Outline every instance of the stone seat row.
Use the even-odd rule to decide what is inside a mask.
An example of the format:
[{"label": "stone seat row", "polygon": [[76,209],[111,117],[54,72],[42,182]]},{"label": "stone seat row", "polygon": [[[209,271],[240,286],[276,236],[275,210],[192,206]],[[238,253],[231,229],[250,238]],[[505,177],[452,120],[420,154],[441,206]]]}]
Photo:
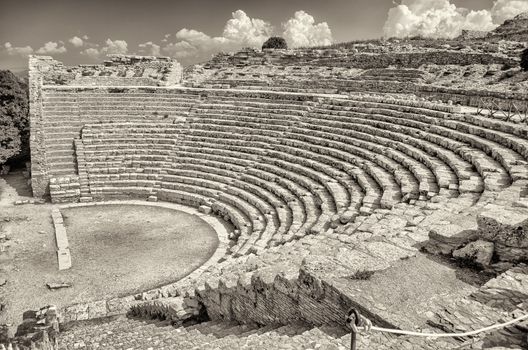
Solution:
[{"label": "stone seat row", "polygon": [[[461,154],[464,146],[480,154],[479,159],[482,162],[472,162],[475,167],[487,168],[484,166],[480,167],[480,163],[487,163],[487,167],[498,169],[502,167],[510,172],[511,178],[516,178],[515,173],[522,173],[525,162],[525,155],[515,150],[515,148],[521,151],[525,150],[526,141],[517,136],[505,133],[499,130],[485,130],[479,126],[468,123],[462,123],[450,118],[435,118],[422,115],[396,112],[389,113],[383,110],[383,114],[366,111],[351,111],[335,113],[338,117],[331,116],[332,119],[336,118],[349,119],[351,124],[357,122],[363,124],[369,123],[369,120],[376,120],[386,124],[378,123],[375,126],[388,125],[398,126],[401,130],[426,139],[435,143],[446,144],[452,149],[458,149],[458,153],[464,158],[469,158]],[[321,113],[329,113],[328,110],[322,110]]]},{"label": "stone seat row", "polygon": [[[486,161],[487,160],[481,157],[478,162],[473,162],[478,166],[480,171],[481,170],[492,169],[492,172],[494,172],[493,168],[494,169],[499,169],[500,172],[500,167],[496,167],[496,163],[490,162],[486,165],[483,166],[478,164],[485,163]],[[507,183],[507,179],[501,184],[501,180],[500,179],[496,181],[496,185],[499,184],[499,185],[503,185]],[[518,159],[518,155],[516,156],[517,160],[515,160],[515,162],[519,163],[515,165],[520,165],[522,166],[523,161]],[[516,167],[519,169],[517,173],[522,173],[522,167]],[[486,150],[489,152],[490,147],[488,146]],[[489,179],[489,176],[485,177]],[[464,140],[467,141],[467,138]],[[467,158],[467,154],[465,157]],[[473,141],[475,141],[474,138]],[[507,149],[506,152],[508,152]],[[503,151],[502,149],[501,152]]]},{"label": "stone seat row", "polygon": [[[121,167],[128,165],[128,160],[123,163],[123,159],[119,159],[114,162],[109,162],[106,160],[102,162],[98,162],[97,159],[88,154],[89,155],[85,155],[90,163],[90,170],[91,176],[94,182],[94,188],[101,185],[100,181],[95,179],[97,178],[96,171],[104,171],[100,167],[103,165],[109,167],[102,173],[113,173],[116,175],[109,175],[116,179],[122,175],[125,170]],[[142,164],[134,161],[129,163],[131,168],[136,168]],[[271,211],[269,207],[265,207],[261,204],[259,209],[268,213]],[[130,183],[125,182],[124,185],[129,187]],[[151,161],[148,165],[153,165]],[[199,185],[204,186],[203,182]],[[286,228],[281,231],[285,232]],[[174,168],[178,168],[177,164]],[[115,187],[115,184],[111,186],[111,187]],[[242,197],[244,195],[238,194]],[[167,167],[166,163],[164,167]],[[123,178],[129,178],[127,176]],[[133,170],[137,171],[138,169]],[[194,178],[190,178],[191,180]],[[136,176],[133,177],[137,178]]]},{"label": "stone seat row", "polygon": [[[230,138],[230,134],[232,134],[235,130],[237,134],[241,131],[246,131],[239,128],[230,126],[229,128],[216,126],[213,129],[214,132],[211,132],[211,126],[208,126],[209,133],[206,131],[201,133],[204,134],[204,132],[206,137],[208,133],[209,134],[213,134],[217,137],[226,138]],[[275,134],[269,134],[265,135],[268,143],[273,142]],[[409,191],[411,192],[414,190],[415,193],[418,193],[419,191],[416,184],[414,185],[410,185]],[[244,134],[240,135],[236,135],[243,138]],[[280,140],[287,138],[285,137],[280,137]],[[412,177],[408,173],[407,178]],[[398,167],[398,165],[394,164],[393,167]],[[198,131],[194,130],[191,132],[195,133]],[[301,129],[300,133],[302,134],[303,130]],[[373,157],[377,157],[377,155],[373,155]],[[426,192],[432,192],[431,190]],[[232,131],[228,131],[228,129],[231,130]]]},{"label": "stone seat row", "polygon": [[[218,133],[215,133],[215,137],[218,137]],[[212,139],[210,142],[213,141]]]},{"label": "stone seat row", "polygon": [[93,92],[85,91],[77,91],[74,89],[61,91],[56,89],[43,89],[44,102],[48,102],[52,103],[66,101],[66,102],[75,101],[99,100],[118,101],[127,101],[136,102],[143,99],[149,99],[184,100],[195,100],[200,99],[200,92],[193,93],[193,91],[185,91],[181,94],[178,90],[151,89],[152,92],[140,92],[132,88],[123,87],[121,92],[117,93],[113,93],[108,90],[103,89],[100,91],[94,90]]},{"label": "stone seat row", "polygon": [[[184,124],[176,125],[159,140],[171,139],[175,146],[157,153],[155,145],[150,157],[127,146],[137,139],[149,148],[149,143],[140,140],[152,134],[163,133],[165,129],[156,125],[148,130],[148,125],[104,124],[83,135],[89,162],[97,167],[113,169],[122,165],[130,174],[141,168],[153,169],[152,173],[164,176],[163,172],[177,167],[180,161],[191,163],[200,158],[218,163],[227,162],[243,168],[242,172],[216,174],[204,167],[194,174],[200,181],[187,174],[172,174],[171,181],[156,180],[149,194],[164,188],[181,192],[201,191],[202,196],[219,201],[217,191],[244,188],[239,194],[244,203],[226,202],[242,211],[251,224],[258,228],[241,237],[248,239],[247,247],[265,237],[259,247],[265,247],[277,231],[284,232],[294,214],[294,210],[279,214],[277,199],[287,198],[286,193],[294,196],[296,205],[295,215],[313,223],[314,232],[325,229],[334,221],[346,221],[345,213],[355,215],[381,205],[389,207],[399,201],[433,197],[443,189],[476,192],[486,189],[493,191],[507,185],[512,174],[505,171],[504,164],[512,170],[523,165],[523,157],[503,145],[513,141],[519,151],[524,147],[521,137],[513,135],[504,129],[482,131],[483,127],[466,120],[457,120],[440,111],[421,112],[426,108],[383,103],[376,100],[358,102],[358,108],[352,101],[323,99],[315,102],[297,101],[291,110],[284,107],[273,99],[268,103],[250,96],[247,103],[241,98],[235,106],[233,97],[220,95],[207,98],[191,112]],[[242,176],[248,176],[259,185],[247,185],[229,180],[240,180]],[[263,184],[276,192],[258,191],[256,187]],[[290,111],[298,114],[288,120],[282,116]],[[275,189],[270,182],[280,183],[282,190]],[[118,188],[118,183],[107,183],[108,187]],[[268,118],[271,111],[281,113]],[[96,143],[103,148],[89,148]],[[230,114],[238,109],[240,113]]]},{"label": "stone seat row", "polygon": [[[224,144],[217,138],[204,136],[188,135],[188,142],[191,146],[197,158],[201,152],[218,155],[236,160],[246,155],[260,155],[256,158],[252,158],[251,166],[255,171],[270,170],[283,178],[287,178],[307,189],[321,201],[322,208],[327,210],[329,214],[333,211],[340,213],[357,207],[358,193],[358,185],[344,172],[331,168],[324,164],[313,160],[304,163],[301,156],[273,150],[262,151],[260,147],[246,147],[235,144]],[[185,151],[192,150],[188,146]]]},{"label": "stone seat row", "polygon": [[303,109],[312,106],[316,106],[321,102],[329,101],[329,105],[344,107],[358,107],[388,109],[396,110],[402,112],[413,112],[425,115],[441,117],[446,117],[456,109],[448,105],[437,105],[427,101],[415,100],[402,100],[385,96],[362,95],[357,94],[348,96],[342,99],[338,99],[334,97],[320,97],[316,95],[308,95],[304,98],[299,98],[298,94],[292,95],[279,96],[272,95],[264,97],[246,96],[226,96],[218,94],[218,95],[207,96],[204,102],[222,103],[223,102],[233,105],[250,105],[260,108],[277,105],[289,105],[283,108],[292,108],[303,107]]},{"label": "stone seat row", "polygon": [[[434,180],[432,176],[422,182],[422,188],[418,190],[416,185],[410,184],[410,191],[419,192],[420,190],[426,193],[431,192],[439,192],[434,184]],[[233,130],[237,133],[242,133],[246,131],[240,127],[234,127],[231,125],[236,123],[231,122],[230,125],[226,126],[223,124],[220,126],[216,126],[212,129],[216,132],[228,133],[228,129]],[[414,175],[418,178],[425,176],[427,176],[428,171],[427,168],[420,163],[414,161],[414,166],[417,168],[421,168],[421,174],[419,170],[414,169]],[[286,129],[283,131],[291,130],[292,133],[298,133],[303,134],[310,129],[301,127],[297,128]],[[395,162],[392,167],[394,169],[398,168],[403,169],[397,165],[398,161],[404,163],[406,159],[396,157],[397,159],[393,161]],[[411,175],[401,175],[402,181],[406,181]],[[274,135],[269,133],[267,136],[272,140]],[[208,126],[208,130],[211,130],[212,126]],[[390,148],[389,151],[394,153],[398,151],[392,151]],[[287,138],[285,137],[281,137],[280,139]],[[390,163],[392,161],[386,161]],[[403,171],[405,170],[401,170],[400,173]],[[376,157],[377,155],[372,156]]]},{"label": "stone seat row", "polygon": [[[73,101],[80,101],[91,100],[95,102],[103,102],[107,100],[112,103],[129,102],[128,100],[134,102],[152,99],[188,99],[194,101],[200,100],[202,96],[220,98],[238,98],[245,99],[257,97],[288,104],[295,100],[308,100],[313,99],[313,94],[308,94],[304,96],[300,94],[292,95],[277,93],[270,94],[266,92],[258,92],[250,93],[247,91],[217,91],[206,89],[195,89],[189,90],[185,88],[181,89],[156,90],[155,94],[151,93],[138,93],[133,90],[122,93],[117,93],[101,92],[97,93],[91,92],[84,92],[80,96],[74,89],[72,92],[66,91],[54,91],[45,90],[45,101],[58,102],[55,98],[69,97]],[[399,100],[391,98],[362,94],[355,96],[353,100],[374,101],[411,106],[423,105],[430,109],[440,110],[443,109],[449,112],[453,112],[453,106],[440,105],[425,101]],[[100,103],[95,103],[95,105],[100,105]]]},{"label": "stone seat row", "polygon": [[[120,163],[121,162],[117,162],[113,164],[108,164],[114,167],[109,168],[110,172],[118,173],[120,172],[117,167]],[[92,168],[92,172],[94,172],[96,168],[97,170],[98,165],[97,163],[93,163],[91,164]],[[297,218],[299,215],[299,213],[303,213],[303,212],[302,208],[301,210],[295,210]],[[312,204],[312,211],[313,213],[316,209],[317,210],[316,206]],[[267,210],[269,213],[269,208],[266,209],[261,206],[260,209],[263,210]],[[254,190],[259,187],[252,186]],[[258,192],[261,196],[262,192],[262,191]],[[283,233],[287,230],[283,229],[282,231]],[[199,185],[204,186],[203,182]],[[175,168],[179,168],[177,164]],[[312,213],[308,212],[310,216],[311,214]],[[299,226],[298,221],[297,224]],[[306,210],[303,211],[306,212]],[[113,169],[114,171],[111,170]],[[166,186],[161,186],[164,187]]]},{"label": "stone seat row", "polygon": [[[251,174],[269,182],[277,181],[277,184],[288,190],[295,195],[304,206],[304,211],[310,222],[318,228],[325,225],[327,220],[335,213],[334,204],[329,193],[325,190],[317,183],[308,177],[304,175],[297,174],[290,170],[261,162],[257,160],[246,161],[246,166],[243,170],[243,174],[251,170]],[[234,152],[226,151],[218,153],[211,149],[195,146],[183,148],[179,153],[186,158],[204,158],[208,160],[222,161],[237,165],[241,165],[245,163],[240,161],[239,152]],[[316,217],[318,220],[311,220]],[[279,196],[282,193],[278,192]]]}]

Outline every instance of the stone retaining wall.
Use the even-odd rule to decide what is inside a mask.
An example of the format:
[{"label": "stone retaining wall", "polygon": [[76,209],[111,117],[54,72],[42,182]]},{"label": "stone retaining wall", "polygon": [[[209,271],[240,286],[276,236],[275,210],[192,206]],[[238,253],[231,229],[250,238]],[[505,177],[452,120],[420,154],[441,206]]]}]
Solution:
[{"label": "stone retaining wall", "polygon": [[528,113],[528,96],[522,93],[500,92],[481,90],[465,90],[423,85],[418,85],[414,91],[416,95],[436,100],[449,101],[466,106],[475,107],[482,107],[483,105],[492,103],[502,110],[507,111],[512,110],[512,103],[521,112]]},{"label": "stone retaining wall", "polygon": [[78,202],[80,198],[81,193],[80,188],[79,176],[65,176],[63,177],[54,177],[50,178],[50,194],[52,203],[57,203]]},{"label": "stone retaining wall", "polygon": [[31,56],[30,60],[34,62],[40,61],[45,62],[49,65],[49,69],[42,71],[44,85],[76,85],[99,86],[129,86],[133,85],[156,86],[170,86],[180,84],[183,70],[180,64],[175,60],[168,57],[141,56],[125,55],[108,55],[109,60],[104,61],[103,64],[93,65],[65,66],[60,62],[46,56]]}]

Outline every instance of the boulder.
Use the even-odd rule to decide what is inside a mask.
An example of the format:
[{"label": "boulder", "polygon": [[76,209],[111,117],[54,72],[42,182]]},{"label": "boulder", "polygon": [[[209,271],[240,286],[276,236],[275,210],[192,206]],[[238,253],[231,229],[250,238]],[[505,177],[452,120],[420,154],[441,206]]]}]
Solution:
[{"label": "boulder", "polygon": [[491,262],[494,252],[494,244],[491,242],[480,240],[469,243],[463,247],[454,251],[453,255],[455,258],[471,260],[480,265],[485,266],[489,266]]},{"label": "boulder", "polygon": [[478,215],[477,220],[479,231],[479,236],[483,239],[488,241],[497,242],[503,245],[518,248],[528,248],[528,209],[516,207],[506,207],[494,205],[488,205],[483,212]]},{"label": "boulder", "polygon": [[431,253],[438,254],[451,254],[456,249],[469,242],[478,238],[478,227],[477,222],[474,216],[454,216],[448,221],[432,225],[429,232],[429,242],[425,245],[425,249]]}]

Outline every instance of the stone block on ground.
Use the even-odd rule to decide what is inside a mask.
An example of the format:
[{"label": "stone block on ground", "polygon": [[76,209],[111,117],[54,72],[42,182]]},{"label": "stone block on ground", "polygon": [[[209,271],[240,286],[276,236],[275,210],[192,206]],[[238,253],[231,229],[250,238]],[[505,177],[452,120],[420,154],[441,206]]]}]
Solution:
[{"label": "stone block on ground", "polygon": [[483,212],[478,215],[477,219],[479,230],[479,234],[481,238],[490,241],[500,243],[507,246],[519,248],[528,248],[528,209],[515,207],[506,207],[495,205],[488,205]]},{"label": "stone block on ground", "polygon": [[469,243],[463,247],[454,251],[452,255],[456,258],[469,260],[474,262],[482,266],[486,266],[490,265],[494,252],[494,244],[491,242],[481,240],[477,240],[477,241]]},{"label": "stone block on ground", "polygon": [[65,270],[71,268],[72,264],[71,260],[71,256],[69,248],[65,248],[67,249],[59,249],[57,252],[59,270]]},{"label": "stone block on ground", "polygon": [[203,205],[198,208],[201,213],[207,214],[211,214],[212,210],[212,208],[208,206]]},{"label": "stone block on ground", "polygon": [[46,283],[46,285],[49,289],[53,290],[55,289],[70,288],[72,285],[68,283],[62,282],[57,283],[53,282],[48,282],[50,283]]},{"label": "stone block on ground", "polygon": [[433,225],[430,229],[429,234],[430,239],[425,246],[425,248],[428,252],[438,254],[450,254],[456,249],[478,237],[478,227],[476,219],[474,216],[455,216],[447,222]]}]

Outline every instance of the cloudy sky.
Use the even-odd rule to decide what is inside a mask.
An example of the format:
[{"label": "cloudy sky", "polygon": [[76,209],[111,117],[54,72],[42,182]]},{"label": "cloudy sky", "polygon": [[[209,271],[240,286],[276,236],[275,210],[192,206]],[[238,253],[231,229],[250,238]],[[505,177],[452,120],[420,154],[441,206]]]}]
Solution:
[{"label": "cloudy sky", "polygon": [[491,29],[509,17],[528,9],[528,0],[272,0],[195,0],[189,1],[171,0],[0,0],[0,69],[24,70],[27,65],[27,54],[50,55],[68,64],[91,63],[99,62],[106,54],[119,53],[151,54],[176,57],[185,65],[205,60],[218,51],[233,51],[248,46],[259,47],[270,34],[284,36],[292,47],[315,45],[386,36],[406,36],[419,34],[432,37],[455,36],[463,29]]}]

